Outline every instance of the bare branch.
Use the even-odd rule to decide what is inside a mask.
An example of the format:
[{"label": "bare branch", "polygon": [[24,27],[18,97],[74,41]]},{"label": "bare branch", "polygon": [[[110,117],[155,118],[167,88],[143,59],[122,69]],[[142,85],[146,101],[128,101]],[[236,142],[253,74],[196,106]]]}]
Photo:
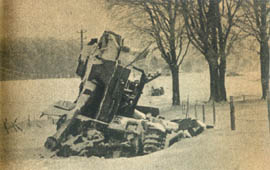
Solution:
[{"label": "bare branch", "polygon": [[191,42],[189,40],[188,43],[185,49],[184,55],[183,53],[181,60],[180,61],[179,63],[178,61],[178,66],[179,66],[183,63],[185,56],[186,56]]}]

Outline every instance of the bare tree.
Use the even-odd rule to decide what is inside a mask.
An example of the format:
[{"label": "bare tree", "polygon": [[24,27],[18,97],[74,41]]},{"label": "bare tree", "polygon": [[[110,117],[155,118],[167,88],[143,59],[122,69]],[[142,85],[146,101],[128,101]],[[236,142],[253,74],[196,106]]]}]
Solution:
[{"label": "bare tree", "polygon": [[187,53],[188,48],[190,43],[185,41],[186,40],[184,24],[183,20],[182,15],[180,15],[180,0],[135,0],[107,0],[114,8],[118,13],[120,15],[119,11],[124,8],[124,16],[122,19],[126,21],[127,24],[142,35],[147,35],[148,39],[154,42],[157,48],[160,52],[162,57],[168,65],[171,71],[172,75],[172,87],[173,91],[172,104],[175,105],[180,105],[179,75],[179,67],[182,63]]},{"label": "bare tree", "polygon": [[207,61],[209,65],[210,79],[210,99],[218,102],[222,101],[226,101],[225,75],[226,71],[226,59],[228,55],[229,55],[234,43],[238,38],[240,31],[233,28],[238,19],[239,19],[237,15],[242,2],[242,0],[196,0],[192,1],[186,0],[181,0],[182,8],[189,39],[190,39],[194,47],[202,53]]},{"label": "bare tree", "polygon": [[269,70],[269,46],[268,42],[270,33],[270,26],[269,21],[270,17],[268,16],[270,11],[270,1],[268,0],[246,0],[244,4],[243,2],[243,6],[244,16],[242,21],[241,19],[240,27],[243,31],[249,35],[254,37],[257,41],[259,44],[260,48],[259,53],[260,57],[261,75],[262,97],[262,99],[266,99],[267,92],[269,84],[268,76]]}]

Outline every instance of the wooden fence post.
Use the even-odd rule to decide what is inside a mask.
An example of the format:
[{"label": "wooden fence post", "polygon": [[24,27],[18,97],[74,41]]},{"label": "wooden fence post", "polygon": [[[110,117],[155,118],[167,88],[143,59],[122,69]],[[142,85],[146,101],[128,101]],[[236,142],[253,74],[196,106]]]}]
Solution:
[{"label": "wooden fence post", "polygon": [[215,105],[215,101],[213,101],[213,125],[217,124],[216,123],[216,112]]},{"label": "wooden fence post", "polygon": [[7,133],[8,135],[9,133],[7,122],[7,118],[6,118],[3,123],[5,129]]},{"label": "wooden fence post", "polygon": [[189,116],[189,95],[187,98],[187,103],[186,114],[186,118],[190,117]]},{"label": "wooden fence post", "polygon": [[195,118],[197,119],[198,118],[197,113],[197,100],[194,107],[195,111]]},{"label": "wooden fence post", "polygon": [[203,118],[203,122],[204,124],[206,120],[205,119],[205,105],[203,103],[202,108],[202,114]]},{"label": "wooden fence post", "polygon": [[28,126],[31,127],[30,116],[29,114],[28,117]]},{"label": "wooden fence post", "polygon": [[185,114],[185,104],[183,100],[182,105],[182,114]]},{"label": "wooden fence post", "polygon": [[230,96],[230,111],[231,125],[231,130],[235,130],[235,110],[233,100],[233,96]]}]

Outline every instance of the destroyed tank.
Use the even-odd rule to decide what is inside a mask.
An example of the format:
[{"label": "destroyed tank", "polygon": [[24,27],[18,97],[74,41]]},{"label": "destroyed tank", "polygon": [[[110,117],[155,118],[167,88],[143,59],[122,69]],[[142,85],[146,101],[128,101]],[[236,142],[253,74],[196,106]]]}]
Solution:
[{"label": "destroyed tank", "polygon": [[[188,119],[166,120],[159,115],[159,108],[137,105],[143,91],[145,84],[160,76],[159,73],[147,76],[143,70],[132,65],[137,59],[147,55],[148,49],[143,50],[131,63],[125,66],[120,64],[119,57],[123,46],[123,42],[120,36],[111,32],[105,32],[98,43],[90,43],[87,57],[80,56],[77,73],[82,79],[79,95],[75,102],[62,101],[55,104],[49,109],[41,114],[45,115],[56,114],[60,117],[57,123],[57,132],[52,136],[48,137],[45,143],[45,147],[59,156],[65,157],[74,155],[85,156],[118,157],[123,156],[127,157],[148,154],[165,148],[184,137],[189,137],[194,136],[202,132],[205,126],[196,120]],[[130,74],[132,70],[138,72],[140,76],[138,80],[130,80]],[[110,60],[105,57],[107,55],[113,55],[114,60]]]}]

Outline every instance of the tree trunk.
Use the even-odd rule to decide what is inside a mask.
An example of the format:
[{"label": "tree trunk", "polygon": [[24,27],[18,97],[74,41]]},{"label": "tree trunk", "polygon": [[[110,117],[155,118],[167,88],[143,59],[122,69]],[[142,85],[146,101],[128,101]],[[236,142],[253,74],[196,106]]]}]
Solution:
[{"label": "tree trunk", "polygon": [[209,66],[210,80],[210,96],[209,100],[217,101],[218,99],[218,82],[217,84],[218,80],[218,73],[217,66],[216,68],[213,64],[209,63],[208,62]]},{"label": "tree trunk", "polygon": [[269,71],[269,50],[268,41],[262,41],[260,45],[260,58],[261,74],[261,78],[262,94],[262,99],[266,99],[267,92],[268,88],[269,81],[268,77]]},{"label": "tree trunk", "polygon": [[[268,88],[268,83],[269,65],[269,50],[267,34],[268,29],[267,26],[267,15],[266,0],[262,0],[264,1],[260,1],[259,6],[260,4],[261,13],[260,18],[261,22],[260,29],[260,40],[261,38],[260,45],[260,56],[261,72],[261,76],[262,94],[262,99],[266,99],[266,96]],[[257,19],[259,19],[258,17]]]},{"label": "tree trunk", "polygon": [[173,101],[172,105],[180,105],[180,96],[179,81],[179,68],[176,66],[170,66],[171,71],[172,75],[172,86],[173,92],[172,90],[173,95],[172,99]]},{"label": "tree trunk", "polygon": [[[209,66],[210,80],[210,96],[209,101],[212,101],[210,100],[217,102],[226,101],[226,96],[225,79],[225,68],[223,65],[219,65],[208,62]],[[223,64],[225,64],[224,62]]]},{"label": "tree trunk", "polygon": [[220,97],[221,101],[227,101],[226,89],[225,85],[226,71],[226,57],[225,59],[221,59],[221,62],[219,66],[219,74],[220,78],[219,82],[220,86]]}]

